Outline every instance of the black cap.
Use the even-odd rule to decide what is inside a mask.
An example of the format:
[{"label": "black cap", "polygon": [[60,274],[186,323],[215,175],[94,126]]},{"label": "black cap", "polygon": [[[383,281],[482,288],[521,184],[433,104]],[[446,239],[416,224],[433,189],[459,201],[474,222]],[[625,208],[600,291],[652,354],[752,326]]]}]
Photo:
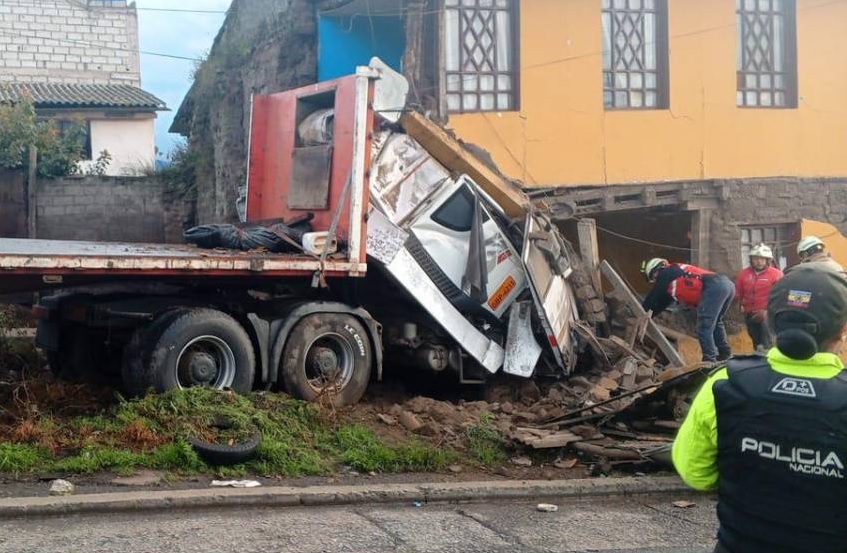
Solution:
[{"label": "black cap", "polygon": [[784,354],[795,359],[807,359],[816,353],[822,344],[838,335],[847,320],[847,280],[842,273],[829,268],[826,264],[803,264],[790,269],[782,279],[773,286],[769,296],[768,313],[771,327],[777,336],[777,346]]}]

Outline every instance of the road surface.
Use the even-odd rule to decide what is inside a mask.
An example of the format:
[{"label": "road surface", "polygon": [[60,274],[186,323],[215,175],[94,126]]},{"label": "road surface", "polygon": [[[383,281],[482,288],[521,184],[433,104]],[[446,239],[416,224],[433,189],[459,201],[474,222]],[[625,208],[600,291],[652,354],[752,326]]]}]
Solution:
[{"label": "road surface", "polygon": [[[551,501],[558,504],[558,513],[538,513],[535,502],[408,505],[390,505],[226,510],[80,516],[34,520],[0,520],[0,551],[7,553],[79,552],[84,553],[254,553],[283,552],[312,553],[334,552],[377,553],[397,552],[408,553],[537,553],[548,552],[711,553],[715,531],[714,502],[706,496],[679,495]],[[683,499],[695,501],[697,506],[685,509],[674,507],[671,502]]]}]

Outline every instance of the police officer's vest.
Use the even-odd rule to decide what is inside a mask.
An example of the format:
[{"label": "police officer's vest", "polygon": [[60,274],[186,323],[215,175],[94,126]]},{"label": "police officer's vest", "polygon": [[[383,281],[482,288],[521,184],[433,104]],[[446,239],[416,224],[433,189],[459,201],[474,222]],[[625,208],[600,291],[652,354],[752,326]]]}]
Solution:
[{"label": "police officer's vest", "polygon": [[668,286],[668,293],[679,303],[694,307],[698,306],[701,298],[703,286],[703,278],[707,276],[712,276],[714,273],[693,265],[678,263],[677,266],[683,270],[685,274],[672,281]]},{"label": "police officer's vest", "polygon": [[847,394],[847,370],[828,380],[787,376],[772,370],[764,356],[750,356],[731,359],[728,366],[729,379],[715,382],[713,389],[717,416],[719,485],[718,517],[720,521],[719,540],[732,553],[775,553],[788,552],[847,553]]}]

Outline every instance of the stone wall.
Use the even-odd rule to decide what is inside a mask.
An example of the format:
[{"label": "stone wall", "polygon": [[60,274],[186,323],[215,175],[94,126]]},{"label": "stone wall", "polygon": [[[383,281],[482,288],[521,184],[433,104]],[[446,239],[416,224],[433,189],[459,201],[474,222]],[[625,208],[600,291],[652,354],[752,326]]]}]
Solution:
[{"label": "stone wall", "polygon": [[179,203],[170,201],[165,186],[157,178],[129,178],[86,177],[38,181],[36,205],[37,213],[37,237],[44,239],[89,240],[140,242],[181,242],[184,213]]},{"label": "stone wall", "polygon": [[247,149],[251,94],[256,93],[273,93],[313,83],[317,80],[317,47],[315,7],[311,0],[235,0],[207,60],[197,72],[194,85],[177,117],[176,126],[189,137],[189,147],[197,160],[198,182],[197,216],[200,223],[234,221],[237,217],[235,206],[239,187],[246,183]]},{"label": "stone wall", "polygon": [[1,0],[0,5],[0,81],[39,82],[74,84],[127,84],[140,86],[140,72],[137,12],[134,6],[128,8],[126,0]]},{"label": "stone wall", "polygon": [[793,178],[785,177],[769,179],[736,179],[715,181],[725,188],[718,209],[712,210],[710,229],[710,265],[713,270],[734,275],[740,270],[741,251],[740,230],[743,226],[762,226],[799,223],[803,219],[811,219],[832,224],[841,232],[847,234],[847,178]]}]

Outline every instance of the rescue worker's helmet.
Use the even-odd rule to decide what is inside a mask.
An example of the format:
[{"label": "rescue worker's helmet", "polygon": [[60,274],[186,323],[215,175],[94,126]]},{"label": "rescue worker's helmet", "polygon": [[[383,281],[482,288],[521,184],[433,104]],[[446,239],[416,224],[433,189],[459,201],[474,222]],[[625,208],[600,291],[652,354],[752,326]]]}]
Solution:
[{"label": "rescue worker's helmet", "polygon": [[822,240],[816,236],[807,236],[800,240],[797,246],[797,253],[802,256],[805,253],[810,254],[817,250],[824,250],[824,244]]},{"label": "rescue worker's helmet", "polygon": [[641,271],[647,281],[651,280],[651,274],[656,270],[662,268],[667,267],[669,264],[668,260],[663,258],[653,258],[642,263]]},{"label": "rescue worker's helmet", "polygon": [[767,244],[762,243],[757,245],[752,248],[749,254],[750,257],[761,257],[772,261],[774,257],[771,248],[766,245]]}]

